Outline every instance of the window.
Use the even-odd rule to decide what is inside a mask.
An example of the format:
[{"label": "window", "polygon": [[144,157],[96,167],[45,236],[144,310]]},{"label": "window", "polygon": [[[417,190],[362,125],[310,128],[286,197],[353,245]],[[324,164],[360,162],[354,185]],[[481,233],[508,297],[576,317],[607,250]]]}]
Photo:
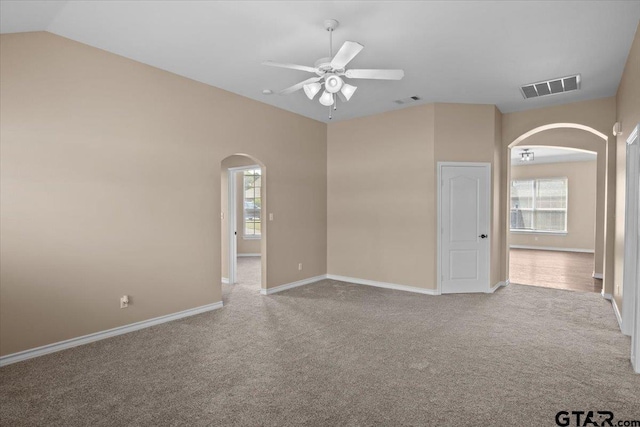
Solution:
[{"label": "window", "polygon": [[244,191],[243,204],[244,229],[243,236],[246,238],[260,238],[261,234],[261,169],[244,170],[243,181],[244,183],[243,187]]},{"label": "window", "polygon": [[551,178],[547,179],[513,180],[511,190],[511,204],[510,227],[512,231],[551,232],[563,233],[567,231],[567,199],[568,193],[567,178]]}]

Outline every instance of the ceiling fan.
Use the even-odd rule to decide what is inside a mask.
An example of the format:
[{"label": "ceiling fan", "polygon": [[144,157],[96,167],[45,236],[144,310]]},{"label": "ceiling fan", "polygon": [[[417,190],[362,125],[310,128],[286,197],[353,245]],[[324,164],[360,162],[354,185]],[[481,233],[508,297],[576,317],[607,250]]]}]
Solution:
[{"label": "ceiling fan", "polygon": [[263,62],[263,65],[306,71],[317,75],[276,93],[283,95],[287,95],[303,89],[307,97],[312,101],[324,85],[324,90],[319,98],[320,104],[330,108],[329,119],[331,119],[331,109],[337,109],[337,97],[343,102],[349,101],[358,87],[345,83],[344,78],[355,79],[400,80],[404,77],[404,71],[400,69],[346,69],[347,64],[365,47],[359,43],[351,41],[346,41],[334,56],[332,47],[332,34],[340,23],[334,19],[329,19],[324,22],[325,29],[329,32],[329,57],[318,59],[313,67],[287,63],[279,63],[271,61]]}]

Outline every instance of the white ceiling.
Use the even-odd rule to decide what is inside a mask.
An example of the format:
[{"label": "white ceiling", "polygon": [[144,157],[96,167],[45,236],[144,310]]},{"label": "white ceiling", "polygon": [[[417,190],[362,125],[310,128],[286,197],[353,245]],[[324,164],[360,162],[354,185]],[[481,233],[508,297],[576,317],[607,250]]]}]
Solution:
[{"label": "white ceiling", "polygon": [[[526,166],[539,164],[572,162],[595,161],[597,158],[597,153],[590,151],[566,148],[543,146],[523,146],[519,145],[511,149],[511,164],[514,166]],[[521,154],[524,149],[528,149],[534,153],[534,161],[530,162],[525,162],[521,161]]]},{"label": "white ceiling", "polygon": [[[290,1],[2,1],[0,5],[0,33],[44,30],[321,121],[328,121],[328,108],[307,99],[302,91],[286,96],[261,94],[263,89],[279,90],[312,76],[306,72],[268,67],[259,64],[266,60],[310,65],[328,53],[328,34],[323,28],[323,19],[336,18],[341,24],[334,34],[334,51],[346,40],[358,41],[366,47],[351,63],[351,68],[403,68],[406,76],[402,81],[350,81],[359,88],[348,104],[340,104],[333,121],[369,115],[401,108],[394,100],[416,95],[423,99],[418,103],[442,102],[496,104],[503,113],[615,95],[640,16],[640,1],[487,1],[375,2],[329,1],[320,2]],[[524,101],[519,85],[578,73],[582,73],[582,89],[571,93]]]}]

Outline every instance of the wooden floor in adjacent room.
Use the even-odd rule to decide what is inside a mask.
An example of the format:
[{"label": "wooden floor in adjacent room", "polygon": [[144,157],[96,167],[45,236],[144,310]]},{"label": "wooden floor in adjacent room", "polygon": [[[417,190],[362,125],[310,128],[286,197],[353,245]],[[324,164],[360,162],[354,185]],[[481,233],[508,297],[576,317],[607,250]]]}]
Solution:
[{"label": "wooden floor in adjacent room", "polygon": [[600,292],[602,288],[602,280],[593,278],[594,264],[594,254],[586,253],[517,249],[510,249],[509,279],[511,283],[521,284],[560,289],[590,292]]}]

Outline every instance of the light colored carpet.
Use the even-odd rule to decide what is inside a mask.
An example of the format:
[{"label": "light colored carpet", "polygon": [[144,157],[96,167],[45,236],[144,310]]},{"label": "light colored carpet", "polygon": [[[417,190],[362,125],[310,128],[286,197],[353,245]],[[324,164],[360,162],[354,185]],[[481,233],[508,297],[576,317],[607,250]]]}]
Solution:
[{"label": "light colored carpet", "polygon": [[492,294],[428,296],[327,280],[269,296],[259,296],[256,282],[224,286],[225,308],[211,312],[9,366],[0,369],[0,425],[63,425],[67,426],[158,425],[266,425],[435,425],[555,425],[554,416],[560,410],[610,410],[617,419],[640,419],[640,375],[633,374],[629,361],[630,340],[620,333],[609,302],[594,294],[513,285]]}]

